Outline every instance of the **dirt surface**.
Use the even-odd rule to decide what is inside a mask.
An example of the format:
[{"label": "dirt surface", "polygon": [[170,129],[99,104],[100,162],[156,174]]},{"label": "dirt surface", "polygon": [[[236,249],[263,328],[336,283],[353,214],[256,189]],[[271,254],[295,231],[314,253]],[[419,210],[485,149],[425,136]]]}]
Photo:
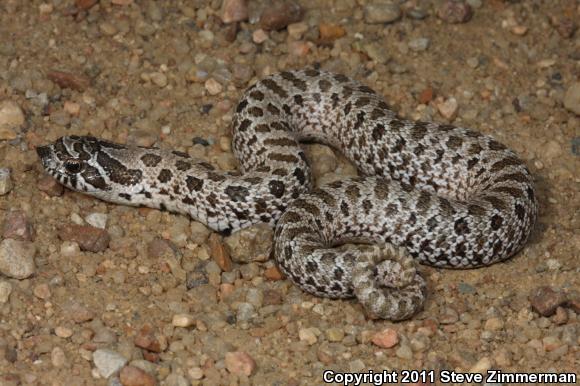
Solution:
[{"label": "dirt surface", "polygon": [[[239,1],[229,1],[232,8],[222,9],[222,1],[60,0],[32,1],[3,0],[0,5],[0,168],[11,169],[10,181],[0,172],[0,215],[3,219],[0,277],[0,385],[57,385],[322,384],[323,370],[348,371],[424,369],[482,372],[492,368],[504,371],[571,372],[580,369],[579,214],[580,95],[579,77],[580,33],[575,31],[580,9],[576,1],[470,1],[471,9],[446,1],[426,1],[300,0],[301,13],[289,2],[282,7],[250,0],[246,15]],[[368,320],[357,302],[313,298],[279,276],[272,261],[266,259],[269,233],[260,230],[224,240],[186,217],[155,210],[115,206],[69,191],[62,192],[44,176],[34,148],[67,134],[88,134],[124,143],[159,146],[187,152],[226,170],[237,168],[230,150],[229,123],[234,105],[245,88],[268,73],[314,65],[353,76],[378,90],[404,117],[449,122],[482,130],[517,151],[536,177],[541,210],[537,227],[525,249],[509,261],[483,269],[454,271],[420,268],[428,281],[429,297],[423,311],[409,321],[398,323]],[[320,181],[333,179],[352,172],[330,149],[311,145],[309,153]],[[255,250],[245,244],[262,243]],[[240,17],[246,21],[223,24]],[[233,263],[226,254],[232,248]]]}]

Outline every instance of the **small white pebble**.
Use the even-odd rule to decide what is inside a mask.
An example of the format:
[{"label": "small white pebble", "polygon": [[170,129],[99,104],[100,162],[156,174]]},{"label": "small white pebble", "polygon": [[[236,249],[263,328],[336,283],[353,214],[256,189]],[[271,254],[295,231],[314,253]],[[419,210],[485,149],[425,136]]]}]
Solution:
[{"label": "small white pebble", "polygon": [[78,255],[80,252],[80,248],[78,244],[76,242],[72,241],[63,241],[61,244],[60,248],[60,252],[61,256],[66,257],[72,257]]},{"label": "small white pebble", "polygon": [[222,92],[223,90],[223,86],[213,78],[209,78],[205,83],[205,87],[206,89],[210,95],[216,95]]},{"label": "small white pebble", "polygon": [[81,216],[78,213],[74,212],[73,212],[70,217],[71,220],[74,224],[79,225],[84,225],[85,223],[85,222]]},{"label": "small white pebble", "polygon": [[173,326],[178,327],[182,327],[184,328],[189,327],[195,324],[196,320],[194,319],[192,315],[186,314],[177,314],[173,316],[172,322]]},{"label": "small white pebble", "polygon": [[13,186],[11,178],[11,173],[10,169],[6,168],[0,168],[0,196],[4,195],[8,193],[12,190]]},{"label": "small white pebble", "polygon": [[90,225],[97,228],[101,229],[105,229],[108,219],[108,215],[103,213],[100,213],[94,212],[89,214],[85,217],[85,221]]}]

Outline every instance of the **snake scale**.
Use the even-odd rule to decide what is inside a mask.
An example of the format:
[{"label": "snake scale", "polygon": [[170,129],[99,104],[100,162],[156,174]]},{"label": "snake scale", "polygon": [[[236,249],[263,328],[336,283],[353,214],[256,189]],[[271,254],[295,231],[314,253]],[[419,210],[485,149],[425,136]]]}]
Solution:
[{"label": "snake scale", "polygon": [[[397,116],[379,95],[370,88],[346,76],[315,69],[280,72],[263,79],[247,89],[232,117],[232,148],[239,162],[240,172],[222,172],[181,152],[122,145],[90,137],[68,136],[36,149],[46,171],[67,187],[113,203],[148,206],[188,214],[212,229],[226,234],[260,222],[275,225],[273,253],[281,270],[296,284],[312,294],[334,298],[357,297],[370,316],[395,320],[407,319],[422,307],[426,294],[425,282],[415,269],[415,261],[437,267],[466,268],[486,266],[506,259],[521,249],[530,234],[537,217],[538,206],[531,174],[521,160],[511,151],[491,137],[469,129],[445,124],[405,120]],[[330,145],[344,154],[357,168],[361,177],[340,180],[317,189],[312,188],[311,171],[301,144],[305,140]]]}]

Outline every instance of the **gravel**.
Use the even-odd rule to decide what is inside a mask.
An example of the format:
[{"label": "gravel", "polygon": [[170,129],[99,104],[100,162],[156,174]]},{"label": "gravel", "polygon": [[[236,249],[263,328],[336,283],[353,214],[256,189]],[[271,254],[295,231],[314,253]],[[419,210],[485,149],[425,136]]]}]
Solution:
[{"label": "gravel", "polygon": [[[0,173],[0,256],[7,271],[0,273],[0,317],[5,334],[0,337],[0,384],[50,383],[107,385],[320,384],[322,370],[438,369],[571,372],[577,369],[580,303],[577,263],[577,142],[580,119],[575,103],[577,84],[576,9],[563,1],[529,3],[521,2],[446,1],[424,2],[333,0],[257,2],[239,0],[175,2],[121,0],[87,1],[1,2],[0,26],[11,39],[0,41],[0,107],[0,161],[0,166],[11,174]],[[354,76],[380,93],[401,117],[449,122],[491,134],[521,155],[537,183],[537,195],[542,207],[538,228],[522,251],[504,263],[480,269],[455,271],[421,267],[429,287],[425,309],[411,320],[395,324],[365,318],[358,303],[349,299],[322,299],[304,293],[283,276],[270,257],[272,229],[264,225],[225,237],[184,216],[157,210],[114,205],[67,190],[42,172],[34,149],[65,134],[92,135],[119,142],[181,150],[220,169],[238,170],[231,144],[230,121],[242,91],[270,72],[315,65]],[[311,162],[315,185],[356,175],[356,170],[336,152],[325,146],[307,144],[305,154]],[[102,374],[97,358],[109,363]]]}]

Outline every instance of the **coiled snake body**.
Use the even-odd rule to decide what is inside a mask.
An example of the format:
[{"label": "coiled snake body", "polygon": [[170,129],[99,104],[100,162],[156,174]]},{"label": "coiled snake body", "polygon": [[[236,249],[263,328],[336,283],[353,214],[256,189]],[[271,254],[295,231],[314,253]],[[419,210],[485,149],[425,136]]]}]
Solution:
[{"label": "coiled snake body", "polygon": [[[121,145],[89,137],[66,136],[49,145],[36,148],[45,169],[67,187],[116,203],[149,206],[187,214],[217,231],[229,233],[262,221],[276,226],[273,250],[280,268],[292,281],[310,293],[335,298],[356,296],[371,316],[397,320],[407,318],[421,308],[425,295],[425,283],[416,271],[413,259],[435,267],[465,268],[485,266],[506,259],[523,247],[537,218],[537,203],[531,175],[521,160],[511,151],[490,137],[469,129],[443,124],[410,121],[399,118],[372,89],[343,75],[312,69],[279,73],[261,80],[246,91],[233,116],[233,151],[240,163],[240,173],[215,171],[211,165],[190,158],[187,154]],[[333,146],[354,163],[362,177],[345,179],[312,191],[310,168],[299,141],[312,140]]]}]

